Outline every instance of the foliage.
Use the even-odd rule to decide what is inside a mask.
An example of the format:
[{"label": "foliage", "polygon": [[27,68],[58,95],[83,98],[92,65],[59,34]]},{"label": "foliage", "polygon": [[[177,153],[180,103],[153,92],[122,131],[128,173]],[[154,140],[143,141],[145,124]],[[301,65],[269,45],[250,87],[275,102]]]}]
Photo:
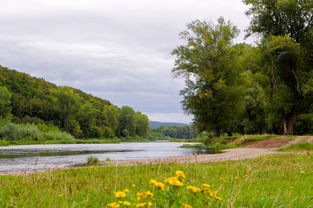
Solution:
[{"label": "foliage", "polygon": [[179,76],[184,76],[186,80],[186,88],[180,92],[184,96],[183,107],[186,112],[194,115],[194,122],[200,131],[207,130],[212,130],[217,137],[224,131],[228,132],[238,113],[240,112],[242,104],[240,99],[236,99],[241,95],[241,90],[239,86],[239,70],[241,69],[236,66],[235,57],[239,55],[238,50],[233,47],[232,41],[238,34],[238,29],[229,22],[226,22],[223,18],[219,18],[216,26],[207,22],[195,21],[187,25],[187,30],[181,33],[180,38],[187,42],[173,50],[172,54],[176,56],[175,66],[172,71]]},{"label": "foliage", "polygon": [[96,165],[100,162],[98,158],[91,156],[87,158],[86,166],[87,165]]},{"label": "foliage", "polygon": [[151,131],[156,134],[159,134],[160,137],[168,137],[178,139],[193,139],[196,137],[196,133],[194,128],[191,126],[159,126],[161,127],[152,128],[152,130]]},{"label": "foliage", "polygon": [[4,87],[0,86],[0,117],[6,117],[10,115],[11,109],[11,102],[12,96],[11,94],[6,87]]},{"label": "foliage", "polygon": [[48,140],[64,140],[68,141],[75,140],[73,136],[65,132],[62,132],[61,130],[54,126],[50,125],[38,124],[40,125],[30,124],[15,124],[7,120],[1,119],[0,120],[0,140],[1,140],[6,144],[5,140],[11,144],[26,144],[33,140],[34,143],[38,142],[43,143],[47,141]]},{"label": "foliage", "polygon": [[[51,171],[21,176],[0,176],[0,207],[82,207],[105,207],[108,203],[119,201],[115,196],[114,192],[124,191],[125,187],[129,189],[128,196],[140,192],[147,191],[156,192],[157,188],[152,184],[148,184],[149,179],[154,179],[159,182],[163,182],[166,178],[177,170],[183,171],[192,185],[200,188],[204,184],[211,185],[212,190],[219,190],[217,195],[224,200],[216,203],[210,200],[206,201],[212,203],[212,207],[281,207],[289,208],[302,207],[310,207],[312,203],[312,165],[313,159],[312,155],[280,154],[276,155],[266,156],[251,160],[232,161],[189,164],[164,164],[143,166],[115,167],[110,166]],[[186,199],[198,198],[198,193],[194,193],[186,188],[180,188],[180,194]]]},{"label": "foliage", "polygon": [[40,132],[36,126],[31,124],[21,125],[16,124],[12,123],[8,123],[0,128],[0,138],[3,140],[9,140],[7,141],[14,140],[31,140],[38,141],[42,139],[42,136]]},{"label": "foliage", "polygon": [[214,24],[198,20],[187,25],[187,30],[181,33],[180,38],[184,40],[185,44],[178,47],[172,51],[176,58],[175,66],[172,71],[176,75],[185,77],[186,83],[186,88],[180,92],[184,97],[182,104],[185,111],[194,116],[194,122],[199,132],[203,131],[214,132],[214,136],[221,136],[224,132],[231,136],[234,131],[243,134],[281,134],[292,135],[296,133],[304,134],[312,132],[313,98],[313,11],[313,2],[304,0],[244,0],[243,2],[250,7],[246,14],[251,17],[250,26],[247,31],[247,36],[255,34],[260,38],[255,46],[244,44],[233,44],[232,40],[239,34],[235,26],[221,18]]},{"label": "foliage", "polygon": [[[149,133],[149,121],[146,115],[139,112],[135,112],[131,107],[124,107],[120,109],[113,105],[108,101],[99,98],[70,87],[59,87],[42,79],[34,78],[26,74],[4,68],[0,66],[0,117],[12,117],[12,121],[16,123],[52,124],[70,134],[64,135],[58,132],[59,136],[55,135],[53,137],[66,137],[71,134],[79,138],[114,138],[119,136],[146,137]],[[52,139],[50,133],[46,132],[45,138]],[[126,116],[125,108],[130,112],[131,116]]]}]

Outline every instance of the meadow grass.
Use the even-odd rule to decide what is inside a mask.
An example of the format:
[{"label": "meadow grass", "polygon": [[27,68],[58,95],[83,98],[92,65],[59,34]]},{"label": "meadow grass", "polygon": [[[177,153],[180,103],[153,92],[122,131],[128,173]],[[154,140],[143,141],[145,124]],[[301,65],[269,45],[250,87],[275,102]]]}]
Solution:
[{"label": "meadow grass", "polygon": [[180,147],[185,148],[205,148],[214,150],[218,152],[219,151],[224,150],[222,149],[237,148],[243,146],[249,142],[260,141],[275,138],[279,139],[283,136],[275,135],[270,135],[264,134],[266,135],[249,135],[229,136],[216,137],[212,138],[202,139],[203,144],[188,145],[183,145]]},{"label": "meadow grass", "polygon": [[313,151],[313,143],[305,142],[298,142],[300,143],[292,144],[284,147],[280,147],[282,148],[278,149],[278,151]]},{"label": "meadow grass", "polygon": [[[116,167],[111,166],[80,168],[40,173],[24,176],[0,176],[0,207],[56,207],[60,208],[71,207],[105,207],[110,203],[118,201],[114,193],[121,190],[129,189],[129,195],[134,195],[138,192],[147,191],[155,192],[155,187],[148,183],[151,178],[164,183],[164,179],[174,175],[177,170],[183,171],[187,176],[185,185],[179,188],[179,194],[172,198],[179,201],[192,203],[191,198],[196,204],[198,195],[186,189],[186,185],[191,184],[200,188],[204,184],[210,184],[213,190],[218,190],[218,196],[224,200],[218,201],[208,200],[207,205],[198,205],[194,207],[288,207],[292,208],[299,207],[313,207],[313,155],[304,155],[281,154],[277,155],[265,156],[252,160],[232,161],[208,163],[188,164],[164,164],[148,166]],[[171,207],[183,207],[176,204]]]}]

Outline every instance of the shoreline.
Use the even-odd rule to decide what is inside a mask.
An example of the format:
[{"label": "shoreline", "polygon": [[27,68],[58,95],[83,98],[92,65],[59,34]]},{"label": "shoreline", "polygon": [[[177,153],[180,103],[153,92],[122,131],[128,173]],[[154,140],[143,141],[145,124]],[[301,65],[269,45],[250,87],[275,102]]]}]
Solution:
[{"label": "shoreline", "polygon": [[277,154],[283,154],[286,152],[277,152],[275,148],[266,149],[264,148],[236,148],[234,149],[228,149],[223,151],[223,153],[215,154],[197,154],[182,156],[177,156],[162,158],[151,159],[135,160],[121,160],[106,162],[100,162],[100,165],[90,166],[69,167],[61,168],[43,169],[35,170],[3,172],[0,172],[0,176],[24,176],[32,174],[47,172],[67,170],[71,169],[88,168],[94,168],[108,166],[139,166],[146,165],[169,164],[194,163],[204,163],[226,161],[251,159],[266,155]]}]

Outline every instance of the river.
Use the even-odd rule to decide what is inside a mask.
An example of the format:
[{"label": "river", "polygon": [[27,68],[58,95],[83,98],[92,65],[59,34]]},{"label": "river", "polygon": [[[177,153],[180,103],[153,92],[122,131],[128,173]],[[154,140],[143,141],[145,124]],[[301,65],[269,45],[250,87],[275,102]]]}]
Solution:
[{"label": "river", "polygon": [[204,153],[206,152],[198,149],[192,149],[178,148],[185,143],[177,143],[161,141],[159,142],[145,142],[110,144],[66,144],[44,145],[29,145],[7,146],[0,147],[0,172],[24,171],[44,169],[59,168],[69,167],[75,165],[85,163],[90,156],[96,157],[100,160],[137,160],[144,159],[161,158],[173,156],[182,156],[197,153]]}]

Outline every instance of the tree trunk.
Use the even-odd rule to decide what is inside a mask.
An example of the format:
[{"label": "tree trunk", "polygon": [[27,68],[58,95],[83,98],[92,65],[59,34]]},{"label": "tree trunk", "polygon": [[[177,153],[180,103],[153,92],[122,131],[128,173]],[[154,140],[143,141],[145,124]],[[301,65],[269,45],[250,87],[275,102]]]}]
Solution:
[{"label": "tree trunk", "polygon": [[283,123],[284,127],[284,135],[293,135],[294,133],[294,124],[296,119],[296,115],[295,112],[290,112],[292,113],[287,114],[285,118],[284,119]]},{"label": "tree trunk", "polygon": [[220,137],[221,135],[221,134],[219,130],[215,130],[214,133],[214,137]]}]

